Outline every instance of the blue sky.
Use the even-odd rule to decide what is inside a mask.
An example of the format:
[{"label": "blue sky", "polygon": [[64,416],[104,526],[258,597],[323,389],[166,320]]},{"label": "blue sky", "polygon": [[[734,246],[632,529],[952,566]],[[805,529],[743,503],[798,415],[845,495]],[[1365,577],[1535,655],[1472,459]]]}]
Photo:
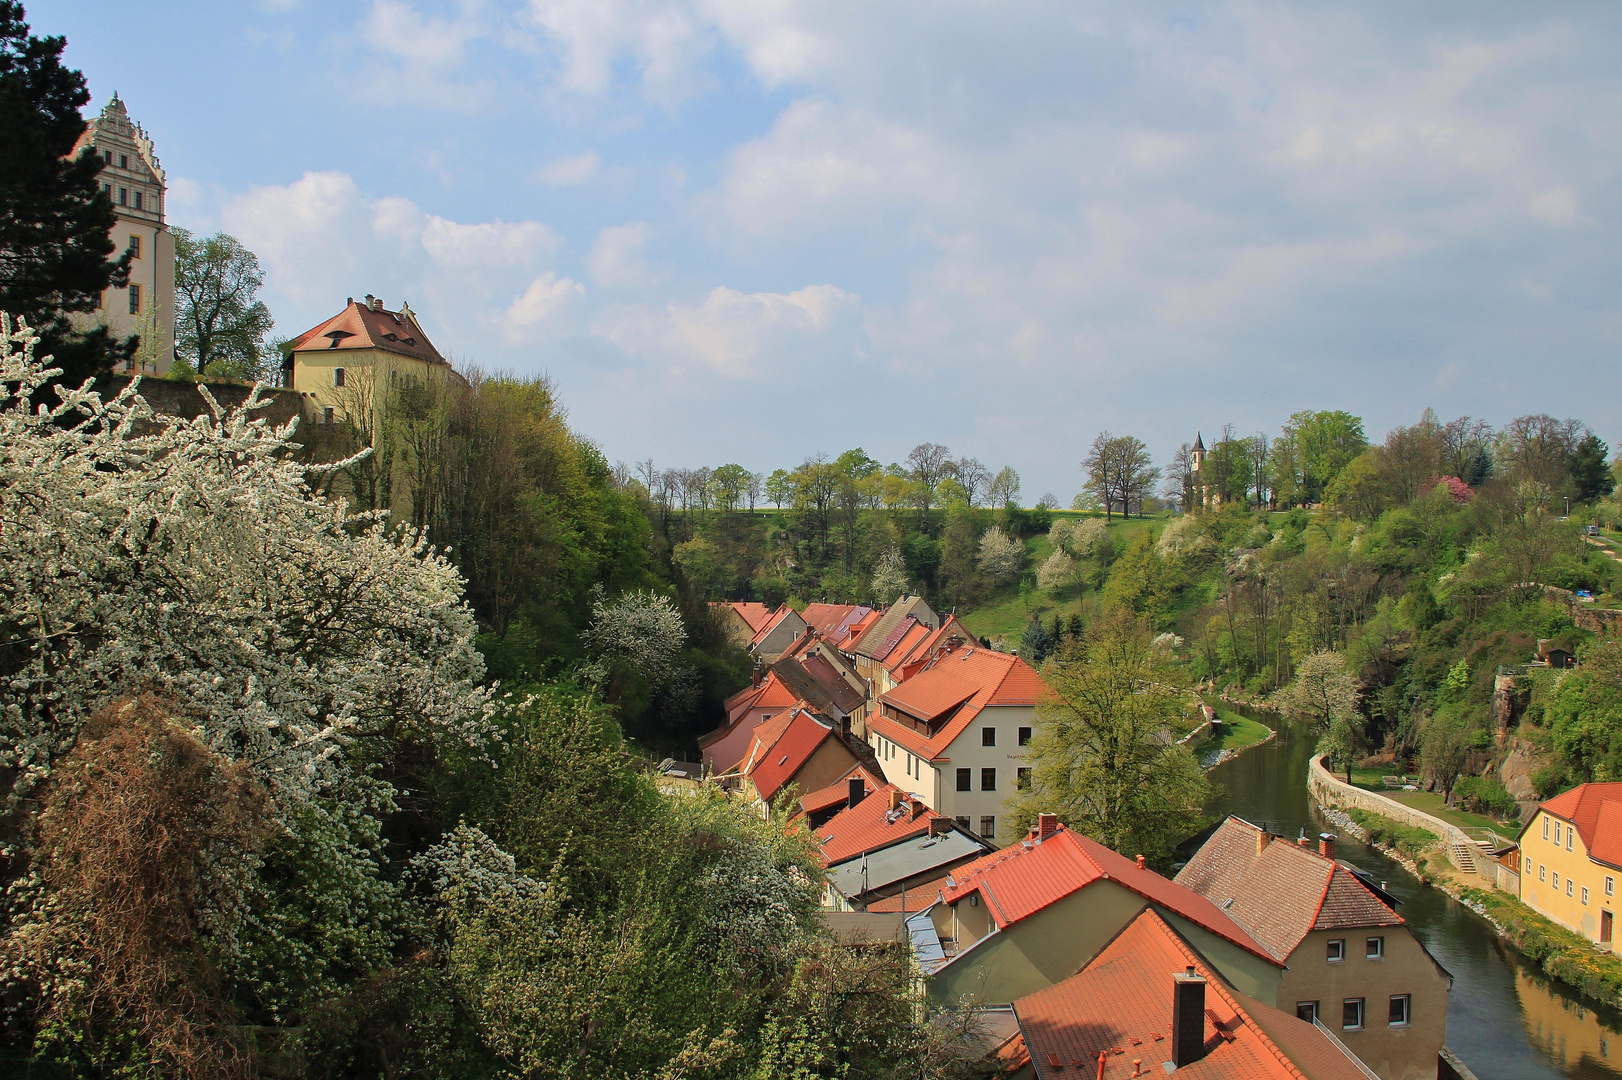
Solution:
[{"label": "blue sky", "polygon": [[1098,429],[1139,434],[1162,459],[1197,430],[1274,431],[1293,410],[1340,407],[1362,415],[1375,438],[1426,408],[1501,421],[1532,410],[1583,418],[1612,444],[1622,439],[1619,174],[1622,157],[1622,8],[1591,3],[1143,4],[737,0],[516,0],[118,4],[36,0],[27,7],[36,32],[64,35],[100,106],[116,89],[154,138],[171,183],[170,221],[198,231],[229,230],[261,255],[279,334],[299,333],[365,292],[411,303],[439,347],[459,363],[552,375],[578,427],[615,459],[771,468],[859,445],[888,462],[925,439],[1021,472],[1026,498],[1077,491],[1082,451]]}]

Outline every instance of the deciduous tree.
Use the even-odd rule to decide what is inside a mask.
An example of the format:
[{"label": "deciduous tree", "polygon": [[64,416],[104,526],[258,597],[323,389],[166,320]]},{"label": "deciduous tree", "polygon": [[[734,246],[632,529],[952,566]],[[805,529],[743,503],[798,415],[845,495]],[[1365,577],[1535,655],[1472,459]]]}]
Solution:
[{"label": "deciduous tree", "polygon": [[222,232],[202,239],[179,227],[172,229],[175,241],[175,335],[176,355],[207,377],[269,379],[276,356],[266,342],[274,321],[266,305],[256,297],[265,279],[256,256],[235,238]]}]

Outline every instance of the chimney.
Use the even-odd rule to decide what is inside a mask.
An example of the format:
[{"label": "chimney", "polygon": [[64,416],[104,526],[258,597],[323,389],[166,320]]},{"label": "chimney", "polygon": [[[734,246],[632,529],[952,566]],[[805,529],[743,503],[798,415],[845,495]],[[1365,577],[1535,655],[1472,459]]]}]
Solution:
[{"label": "chimney", "polygon": [[893,811],[899,808],[904,800],[904,793],[897,789],[892,788],[889,794],[889,810]]},{"label": "chimney", "polygon": [[1191,965],[1185,971],[1174,976],[1174,992],[1172,1026],[1172,1059],[1175,1067],[1181,1068],[1199,1060],[1204,1056],[1206,980]]},{"label": "chimney", "polygon": [[929,834],[932,836],[938,836],[948,834],[952,829],[954,823],[951,819],[943,817],[937,817],[931,819],[929,823]]},{"label": "chimney", "polygon": [[1257,831],[1256,842],[1256,854],[1258,857],[1262,855],[1273,837],[1264,829]]},{"label": "chimney", "polygon": [[373,312],[381,311],[383,307],[383,302],[381,298],[369,295],[367,297],[369,307]]},{"label": "chimney", "polygon": [[1301,847],[1309,847],[1309,840],[1303,835],[1298,837],[1297,844]]},{"label": "chimney", "polygon": [[1146,869],[1146,858],[1143,854],[1136,855],[1136,864],[1139,869]]},{"label": "chimney", "polygon": [[866,795],[864,778],[857,776],[849,779],[848,786],[847,808],[856,807]]},{"label": "chimney", "polygon": [[1327,858],[1333,859],[1335,854],[1335,846],[1336,838],[1335,834],[1329,833],[1321,833],[1319,837],[1319,853],[1323,856]]},{"label": "chimney", "polygon": [[1056,814],[1048,813],[1043,813],[1038,815],[1038,838],[1045,838],[1053,834],[1058,828],[1058,819]]}]

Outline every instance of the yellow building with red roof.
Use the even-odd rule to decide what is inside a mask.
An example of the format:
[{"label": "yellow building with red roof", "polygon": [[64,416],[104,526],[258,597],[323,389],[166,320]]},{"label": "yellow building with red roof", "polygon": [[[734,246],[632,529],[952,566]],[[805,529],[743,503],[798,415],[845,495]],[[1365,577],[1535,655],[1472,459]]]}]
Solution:
[{"label": "yellow building with red roof", "polygon": [[1622,878],[1622,782],[1583,784],[1541,803],[1519,838],[1521,862],[1520,899],[1538,912],[1605,948],[1612,947],[1618,876]]}]

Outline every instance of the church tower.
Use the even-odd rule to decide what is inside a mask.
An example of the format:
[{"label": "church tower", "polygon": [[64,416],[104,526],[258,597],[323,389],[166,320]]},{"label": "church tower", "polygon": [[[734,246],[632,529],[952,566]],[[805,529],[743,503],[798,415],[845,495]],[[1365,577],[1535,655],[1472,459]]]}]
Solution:
[{"label": "church tower", "polygon": [[1201,433],[1197,432],[1196,441],[1190,453],[1190,471],[1187,502],[1197,502],[1197,506],[1204,507],[1209,504],[1209,489],[1202,474],[1203,463],[1207,453]]},{"label": "church tower", "polygon": [[165,222],[166,183],[150,136],[130,119],[125,105],[116,93],[97,118],[90,121],[74,150],[75,155],[87,146],[102,159],[101,187],[113,203],[117,217],[112,233],[116,256],[129,249],[132,253],[128,286],[104,291],[97,312],[83,317],[87,325],[106,324],[116,339],[139,333],[142,341],[131,371],[166,374],[174,357],[175,295],[175,244]]}]

